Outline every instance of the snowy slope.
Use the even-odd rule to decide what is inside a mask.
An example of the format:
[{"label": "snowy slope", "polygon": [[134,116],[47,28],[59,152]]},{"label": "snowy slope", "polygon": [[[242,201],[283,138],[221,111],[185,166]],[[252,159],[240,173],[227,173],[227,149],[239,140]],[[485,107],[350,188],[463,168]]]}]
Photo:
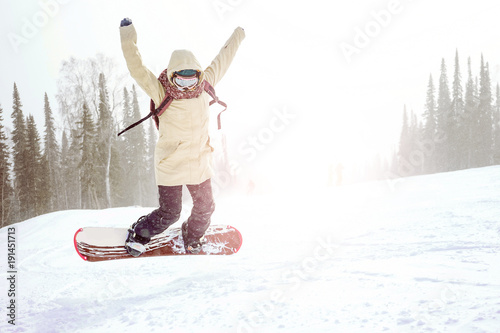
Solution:
[{"label": "snowy slope", "polygon": [[[487,168],[321,190],[310,188],[258,196],[235,196],[219,199],[212,223],[233,225],[242,231],[244,242],[241,251],[234,256],[148,258],[99,263],[83,262],[73,249],[73,234],[80,226],[126,226],[151,209],[134,207],[96,211],[65,211],[42,216],[15,225],[18,251],[17,315],[15,327],[7,323],[7,228],[0,229],[0,274],[1,332],[381,332],[498,332],[500,328],[500,167]],[[190,214],[187,206],[182,218]]]}]

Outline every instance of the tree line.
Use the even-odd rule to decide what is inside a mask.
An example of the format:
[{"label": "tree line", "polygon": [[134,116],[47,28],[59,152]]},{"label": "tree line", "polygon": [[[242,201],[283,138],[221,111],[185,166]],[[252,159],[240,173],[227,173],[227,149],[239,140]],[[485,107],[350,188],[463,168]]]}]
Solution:
[{"label": "tree line", "polygon": [[391,175],[400,177],[458,170],[500,164],[500,90],[498,82],[493,92],[489,65],[481,54],[478,76],[473,74],[470,56],[467,63],[467,78],[463,81],[460,66],[458,51],[455,52],[453,75],[450,86],[446,61],[442,59],[438,81],[435,82],[431,73],[427,84],[426,97],[422,119],[419,119],[413,111],[408,112],[405,107],[403,115],[403,121],[397,154],[394,159]]},{"label": "tree line", "polygon": [[157,206],[157,188],[155,184],[153,154],[157,131],[151,121],[149,126],[140,126],[117,138],[118,129],[141,118],[136,88],[127,88],[122,85],[124,75],[117,74],[114,63],[108,58],[99,55],[94,58],[83,60],[72,58],[63,62],[59,73],[57,98],[62,125],[57,126],[49,98],[46,93],[44,99],[44,132],[40,134],[32,114],[25,112],[17,85],[13,84],[12,121],[12,131],[4,126],[4,109],[0,105],[0,168],[1,186],[0,227],[52,211],[72,209],[98,209],[132,205]]}]

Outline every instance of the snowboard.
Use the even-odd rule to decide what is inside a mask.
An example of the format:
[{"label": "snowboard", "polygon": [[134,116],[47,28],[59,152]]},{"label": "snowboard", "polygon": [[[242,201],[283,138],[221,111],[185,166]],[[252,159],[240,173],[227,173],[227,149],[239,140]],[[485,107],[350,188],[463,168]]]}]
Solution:
[{"label": "snowboard", "polygon": [[202,249],[199,253],[195,254],[186,253],[184,247],[181,228],[173,228],[167,229],[164,233],[154,236],[146,246],[146,252],[138,257],[131,256],[126,250],[124,246],[128,233],[128,228],[98,227],[86,227],[78,229],[74,236],[74,245],[78,254],[83,260],[91,262],[132,258],[142,258],[158,256],[187,255],[230,255],[238,252],[242,244],[242,237],[240,232],[235,228],[231,226],[221,225],[215,225],[209,227],[204,236],[203,241]]}]

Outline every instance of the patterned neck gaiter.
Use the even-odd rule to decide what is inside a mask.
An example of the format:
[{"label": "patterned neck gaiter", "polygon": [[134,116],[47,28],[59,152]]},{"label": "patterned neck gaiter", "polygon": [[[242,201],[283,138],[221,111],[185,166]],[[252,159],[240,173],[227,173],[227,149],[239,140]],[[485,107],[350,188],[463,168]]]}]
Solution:
[{"label": "patterned neck gaiter", "polygon": [[167,94],[172,96],[175,99],[186,99],[195,98],[199,96],[204,90],[203,84],[199,84],[199,80],[197,75],[187,77],[179,76],[175,76],[174,79],[175,84],[172,84],[168,79],[167,72],[166,68],[160,75],[158,79],[162,85],[165,89]]}]

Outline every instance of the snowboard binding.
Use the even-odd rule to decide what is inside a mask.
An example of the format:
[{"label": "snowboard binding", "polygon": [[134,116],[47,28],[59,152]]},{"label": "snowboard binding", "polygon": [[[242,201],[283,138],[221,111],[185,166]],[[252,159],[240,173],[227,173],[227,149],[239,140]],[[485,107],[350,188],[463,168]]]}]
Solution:
[{"label": "snowboard binding", "polygon": [[204,237],[194,237],[189,235],[188,230],[188,226],[187,221],[182,224],[182,236],[184,244],[185,252],[189,254],[198,254],[201,252],[203,243],[204,241]]},{"label": "snowboard binding", "polygon": [[128,229],[128,233],[127,238],[125,244],[125,248],[130,255],[137,257],[147,251],[145,245],[150,241],[135,233],[135,226],[146,216],[143,216]]},{"label": "snowboard binding", "polygon": [[146,252],[146,248],[143,244],[135,242],[129,241],[127,241],[125,245],[125,247],[128,253],[134,257],[137,257],[141,255],[145,252]]}]

